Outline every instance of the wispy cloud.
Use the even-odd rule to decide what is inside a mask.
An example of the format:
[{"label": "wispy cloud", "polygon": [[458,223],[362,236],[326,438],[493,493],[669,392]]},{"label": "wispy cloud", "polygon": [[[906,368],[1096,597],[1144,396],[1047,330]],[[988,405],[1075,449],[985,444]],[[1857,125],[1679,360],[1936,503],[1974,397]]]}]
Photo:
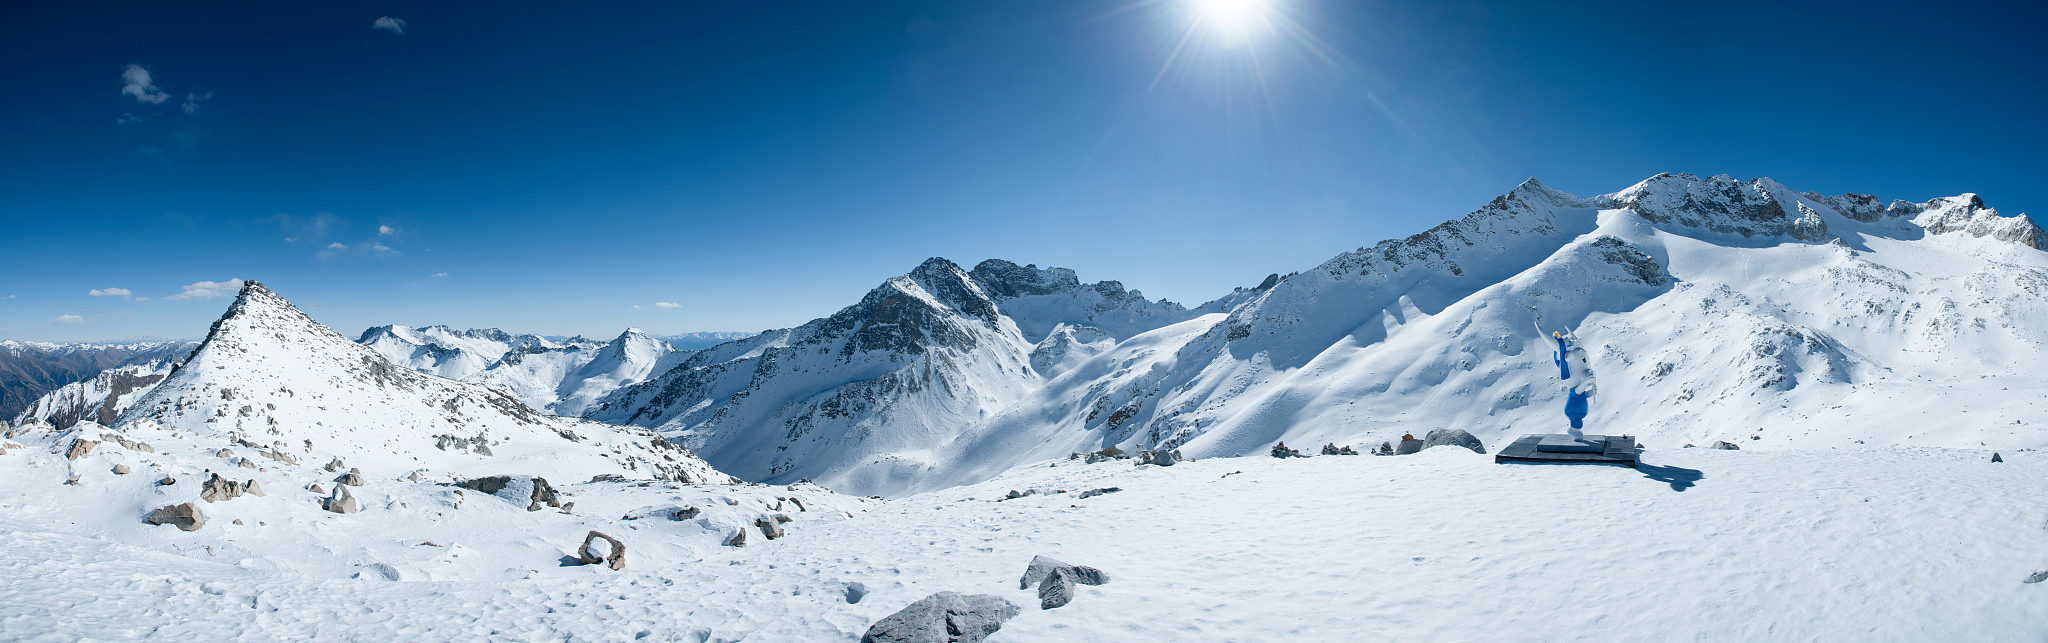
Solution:
[{"label": "wispy cloud", "polygon": [[127,125],[141,122],[145,120],[131,113],[124,113],[122,116],[116,119],[117,125]]},{"label": "wispy cloud", "polygon": [[139,302],[145,301],[149,301],[152,299],[149,297],[138,297],[133,300]]},{"label": "wispy cloud", "polygon": [[237,277],[223,282],[201,281],[181,287],[183,292],[165,297],[166,300],[197,299],[205,299],[236,295],[242,287],[245,282]]},{"label": "wispy cloud", "polygon": [[659,308],[678,308],[683,307],[679,304],[667,302],[656,302],[655,306]]},{"label": "wispy cloud", "polygon": [[16,295],[11,294],[5,297],[0,297],[0,299],[12,299],[16,298]]},{"label": "wispy cloud", "polygon": [[631,308],[636,310],[640,310],[645,308],[644,307],[639,305],[632,305]]},{"label": "wispy cloud", "polygon": [[203,94],[198,94],[188,93],[185,101],[181,105],[181,110],[188,115],[194,113],[200,109],[203,102],[209,100],[214,96],[213,92],[207,92]]},{"label": "wispy cloud", "polygon": [[317,258],[326,261],[336,260],[351,255],[365,255],[380,259],[388,259],[403,256],[402,252],[374,240],[370,240],[351,245],[338,242],[331,243],[316,254]]},{"label": "wispy cloud", "polygon": [[128,297],[133,294],[130,290],[123,288],[107,288],[105,289],[90,289],[89,296],[97,297],[108,296]]},{"label": "wispy cloud", "polygon": [[85,323],[84,318],[77,315],[65,314],[52,319],[49,323],[56,325],[81,325]]},{"label": "wispy cloud", "polygon": [[379,18],[373,22],[372,28],[376,30],[383,30],[396,35],[403,35],[407,22],[401,19],[386,16]]},{"label": "wispy cloud", "polygon": [[394,236],[399,232],[397,229],[387,225],[380,225],[378,231],[379,236]]},{"label": "wispy cloud", "polygon": [[445,272],[440,272],[429,276],[432,278],[438,278],[445,277],[449,276],[449,273]]},{"label": "wispy cloud", "polygon": [[150,71],[137,64],[131,64],[126,67],[122,75],[124,83],[120,94],[133,96],[140,102],[152,104],[160,104],[169,99],[170,95],[154,84]]}]

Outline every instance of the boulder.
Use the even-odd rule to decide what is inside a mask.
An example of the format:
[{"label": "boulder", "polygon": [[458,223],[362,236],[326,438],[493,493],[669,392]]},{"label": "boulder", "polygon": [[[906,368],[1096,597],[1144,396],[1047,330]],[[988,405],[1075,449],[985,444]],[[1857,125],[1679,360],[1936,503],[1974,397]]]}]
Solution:
[{"label": "boulder", "polygon": [[[623,570],[625,563],[625,555],[626,547],[622,542],[606,534],[593,530],[588,532],[585,540],[579,550],[579,556],[584,565],[603,563],[613,570]],[[592,550],[591,546],[594,541],[601,538],[606,541],[609,546],[608,552],[603,556],[596,555]]]},{"label": "boulder", "polygon": [[323,508],[331,512],[342,514],[350,514],[360,512],[360,506],[358,500],[351,494],[346,486],[337,485],[332,497],[325,499]]},{"label": "boulder", "polygon": [[116,464],[112,471],[117,475],[126,475],[131,473],[131,469],[125,464]]},{"label": "boulder", "polygon": [[807,512],[807,508],[803,504],[798,498],[792,497],[787,500],[796,506],[800,512]]},{"label": "boulder", "polygon": [[672,516],[675,521],[684,521],[697,518],[701,514],[701,510],[695,507],[687,507],[676,510]]},{"label": "boulder", "polygon": [[1034,585],[1038,586],[1042,609],[1051,609],[1066,605],[1073,599],[1075,584],[1102,585],[1109,581],[1107,574],[1095,568],[1072,565],[1043,556],[1034,556],[1020,582],[1020,589],[1029,589]]},{"label": "boulder", "polygon": [[223,448],[216,452],[216,457],[221,458],[226,458],[233,457],[233,452],[231,449]]},{"label": "boulder", "polygon": [[1276,458],[1303,457],[1298,450],[1287,448],[1283,441],[1278,443],[1270,449],[1269,455]]},{"label": "boulder", "polygon": [[758,518],[756,522],[757,527],[761,530],[766,538],[771,540],[779,538],[783,536],[783,531],[778,521],[771,518]]},{"label": "boulder", "polygon": [[335,472],[347,467],[346,466],[341,459],[336,458],[322,468],[329,472]]},{"label": "boulder", "polygon": [[1109,487],[1105,488],[1100,488],[1081,492],[1077,495],[1077,499],[1085,499],[1110,493],[1116,493],[1122,490],[1118,487]]},{"label": "boulder", "polygon": [[1480,454],[1487,453],[1483,443],[1476,437],[1461,429],[1437,429],[1429,432],[1423,440],[1422,450],[1438,446],[1455,446],[1469,449]]},{"label": "boulder", "polygon": [[1166,450],[1139,451],[1139,464],[1152,464],[1160,466],[1171,466],[1184,460],[1178,450]]},{"label": "boulder", "polygon": [[323,495],[327,493],[326,489],[322,485],[314,484],[309,489],[310,492],[316,494]]},{"label": "boulder", "polygon": [[1740,450],[1740,447],[1731,443],[1723,441],[1716,441],[1708,448],[1716,450]]},{"label": "boulder", "polygon": [[244,493],[260,497],[267,496],[261,489],[256,480],[252,479],[243,484]]},{"label": "boulder", "polygon": [[167,476],[159,481],[159,486],[170,486],[176,484],[176,478]]},{"label": "boulder", "polygon": [[742,527],[725,543],[729,546],[736,547],[745,547],[747,539],[747,530]]},{"label": "boulder", "polygon": [[257,469],[258,465],[248,458],[243,458],[239,460],[238,466],[247,469]]},{"label": "boulder", "polygon": [[350,472],[337,477],[334,481],[339,485],[350,486],[363,486],[365,482],[362,476],[356,472]]},{"label": "boulder", "polygon": [[173,525],[184,531],[196,531],[204,525],[205,519],[203,512],[196,504],[188,502],[177,505],[168,505],[155,511],[148,516],[147,521],[154,525]]},{"label": "boulder", "polygon": [[73,441],[66,453],[67,460],[75,460],[88,456],[99,443],[96,441],[85,440],[81,438]]},{"label": "boulder", "polygon": [[1356,455],[1358,454],[1350,445],[1339,447],[1333,443],[1329,443],[1322,447],[1321,452],[1322,455]]},{"label": "boulder", "polygon": [[244,489],[241,483],[223,478],[216,472],[209,479],[202,483],[201,499],[210,503],[225,501],[243,495]]},{"label": "boulder", "polygon": [[1423,447],[1424,441],[1415,439],[1403,439],[1395,450],[1395,455],[1405,455],[1419,453]]},{"label": "boulder", "polygon": [[1997,463],[2003,462],[2001,455],[1995,452],[1991,457],[1990,462]]},{"label": "boulder", "polygon": [[[524,502],[528,511],[538,511],[545,507],[562,508],[559,495],[544,478],[533,476],[492,476],[454,482],[453,486],[484,492],[518,502]],[[509,488],[522,488],[530,482],[530,492],[522,494],[516,493],[509,496],[502,492]]]},{"label": "boulder", "polygon": [[1373,454],[1377,456],[1389,456],[1394,454],[1394,448],[1391,442],[1383,442],[1383,444],[1377,449],[1373,451]]},{"label": "boulder", "polygon": [[1020,607],[998,596],[984,594],[968,595],[948,591],[932,594],[873,624],[861,639],[861,643],[981,643],[989,635],[999,630],[1002,624],[1020,613]]},{"label": "boulder", "polygon": [[793,518],[786,515],[778,513],[773,515],[772,518],[778,523],[788,523],[793,521]]}]

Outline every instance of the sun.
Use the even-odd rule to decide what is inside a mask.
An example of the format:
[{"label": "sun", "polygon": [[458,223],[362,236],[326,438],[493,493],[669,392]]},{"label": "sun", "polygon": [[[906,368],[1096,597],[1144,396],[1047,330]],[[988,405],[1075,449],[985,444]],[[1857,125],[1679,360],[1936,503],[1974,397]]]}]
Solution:
[{"label": "sun", "polygon": [[1191,0],[1196,19],[1200,25],[1231,37],[1241,37],[1251,32],[1255,26],[1264,21],[1270,8],[1268,0]]}]

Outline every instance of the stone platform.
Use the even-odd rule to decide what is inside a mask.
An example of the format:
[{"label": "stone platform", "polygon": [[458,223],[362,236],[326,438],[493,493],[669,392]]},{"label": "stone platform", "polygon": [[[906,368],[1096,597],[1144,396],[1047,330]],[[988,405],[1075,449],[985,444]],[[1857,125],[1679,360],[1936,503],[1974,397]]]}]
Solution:
[{"label": "stone platform", "polygon": [[1576,440],[1565,434],[1526,434],[1496,453],[1496,463],[1520,462],[1527,463],[1589,464],[1612,464],[1635,468],[1639,451],[1632,436],[1612,436],[1586,435]]}]

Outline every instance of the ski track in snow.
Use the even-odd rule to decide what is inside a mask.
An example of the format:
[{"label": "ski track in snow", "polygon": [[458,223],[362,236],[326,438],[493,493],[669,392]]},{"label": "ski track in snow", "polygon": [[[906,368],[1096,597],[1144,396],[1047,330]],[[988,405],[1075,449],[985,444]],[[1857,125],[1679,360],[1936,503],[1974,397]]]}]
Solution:
[{"label": "ski track in snow", "polygon": [[[44,518],[25,520],[19,491],[0,508],[1,639],[30,641],[165,639],[192,640],[853,641],[875,620],[935,591],[999,594],[1026,608],[989,641],[1556,640],[1987,641],[2038,640],[2048,635],[2048,602],[2024,594],[2048,589],[2020,581],[2048,564],[2043,453],[2009,453],[1996,465],[1982,452],[1893,446],[1802,451],[1652,450],[1642,471],[1602,466],[1496,465],[1487,457],[1447,447],[1403,457],[1219,458],[1163,467],[1059,461],[1024,466],[987,483],[892,500],[846,521],[803,526],[781,540],[713,550],[701,559],[654,564],[630,556],[659,534],[614,530],[630,547],[626,572],[574,566],[531,580],[406,582],[326,578],[279,569],[262,559],[292,555],[279,548],[243,565],[117,544]],[[1112,582],[1080,590],[1073,604],[1045,612],[1015,582],[1032,555],[1105,569]],[[0,457],[5,489],[33,491],[32,503],[63,503],[78,487],[20,485],[26,467],[13,455]],[[210,525],[194,535],[229,542],[257,528]],[[1110,486],[1124,491],[1079,501],[1078,491]],[[1040,494],[996,503],[1010,489],[1040,489]],[[854,581],[869,589],[857,605],[845,600]],[[339,521],[375,521],[367,511]]]}]

